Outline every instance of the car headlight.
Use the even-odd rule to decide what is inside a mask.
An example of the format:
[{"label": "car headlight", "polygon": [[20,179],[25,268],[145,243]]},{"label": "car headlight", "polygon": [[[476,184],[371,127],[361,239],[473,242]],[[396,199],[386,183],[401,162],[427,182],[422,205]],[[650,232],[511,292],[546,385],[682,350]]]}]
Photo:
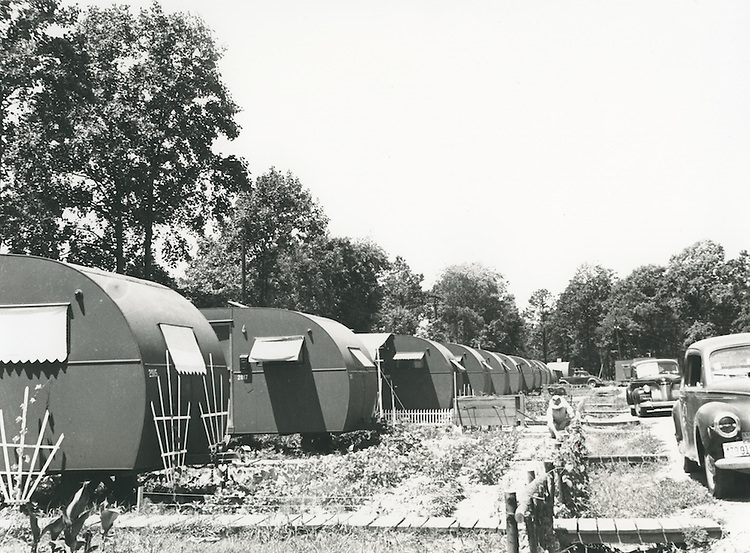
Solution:
[{"label": "car headlight", "polygon": [[713,424],[713,430],[720,436],[724,438],[732,438],[738,435],[740,428],[739,418],[732,413],[724,412],[725,413],[720,413],[715,416]]},{"label": "car headlight", "polygon": [[649,385],[647,384],[642,386],[642,391],[647,394],[650,393],[651,389]]}]

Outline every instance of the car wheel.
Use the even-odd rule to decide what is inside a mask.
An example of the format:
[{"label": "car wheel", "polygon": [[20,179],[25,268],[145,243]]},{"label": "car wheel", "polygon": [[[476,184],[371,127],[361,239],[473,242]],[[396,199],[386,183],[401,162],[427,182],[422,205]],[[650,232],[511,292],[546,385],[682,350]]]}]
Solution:
[{"label": "car wheel", "polygon": [[595,388],[597,387],[597,383],[594,379],[588,381],[588,387],[591,388]]},{"label": "car wheel", "polygon": [[635,406],[630,406],[630,412],[631,416],[636,416],[636,411],[634,407]]},{"label": "car wheel", "polygon": [[720,499],[728,495],[733,484],[733,474],[729,471],[720,469],[715,466],[715,459],[707,453],[704,457],[704,468],[706,479],[707,487],[709,491],[715,498]]},{"label": "car wheel", "polygon": [[700,464],[687,457],[683,457],[683,469],[685,473],[691,474],[700,471]]}]

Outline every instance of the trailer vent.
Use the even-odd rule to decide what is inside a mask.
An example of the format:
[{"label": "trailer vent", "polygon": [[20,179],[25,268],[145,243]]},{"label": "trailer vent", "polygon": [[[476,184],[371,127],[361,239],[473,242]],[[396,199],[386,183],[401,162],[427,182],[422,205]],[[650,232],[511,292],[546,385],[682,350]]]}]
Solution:
[{"label": "trailer vent", "polygon": [[44,305],[26,306],[0,306],[0,363],[64,362],[68,356],[68,315],[69,303]]},{"label": "trailer vent", "polygon": [[301,357],[302,347],[304,343],[304,336],[286,336],[284,337],[264,337],[256,338],[251,350],[249,358],[251,362],[299,362]]},{"label": "trailer vent", "polygon": [[191,327],[178,326],[166,324],[159,324],[169,352],[177,372],[183,374],[206,374],[206,365],[195,335]]}]

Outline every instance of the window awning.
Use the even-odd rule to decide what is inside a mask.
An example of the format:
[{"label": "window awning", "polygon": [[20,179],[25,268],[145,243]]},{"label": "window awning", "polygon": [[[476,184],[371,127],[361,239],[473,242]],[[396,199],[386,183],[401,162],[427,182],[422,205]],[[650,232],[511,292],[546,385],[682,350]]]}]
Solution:
[{"label": "window awning", "polygon": [[464,372],[463,373],[467,372],[466,368],[460,363],[455,359],[451,359],[450,361],[453,366],[460,372]]},{"label": "window awning", "polygon": [[166,345],[177,372],[183,374],[206,374],[206,369],[205,361],[192,328],[188,327],[165,324],[158,324],[161,330],[165,340]]},{"label": "window awning", "polygon": [[355,359],[357,361],[363,366],[367,368],[375,368],[374,364],[360,348],[350,347],[349,350],[352,355]]},{"label": "window awning", "polygon": [[492,371],[494,370],[492,366],[487,362],[486,361],[482,361],[482,366],[486,369],[490,371]]},{"label": "window awning", "polygon": [[286,336],[284,337],[262,337],[256,338],[250,353],[249,360],[253,362],[299,362],[301,355],[302,347],[304,343],[304,336]]},{"label": "window awning", "polygon": [[393,358],[396,361],[419,361],[423,360],[425,356],[425,351],[419,352],[400,352],[395,354]]},{"label": "window awning", "polygon": [[68,314],[69,304],[52,304],[35,306],[0,306],[0,363],[62,362],[68,358]]}]

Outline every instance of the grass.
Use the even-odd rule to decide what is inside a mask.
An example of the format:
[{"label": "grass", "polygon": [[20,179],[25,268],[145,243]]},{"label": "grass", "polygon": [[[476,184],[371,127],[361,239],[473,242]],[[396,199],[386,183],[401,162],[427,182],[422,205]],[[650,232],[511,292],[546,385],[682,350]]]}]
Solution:
[{"label": "grass", "polygon": [[662,442],[651,433],[647,427],[637,426],[632,428],[608,429],[588,428],[586,434],[586,444],[589,450],[589,454],[593,456],[643,454],[657,454],[663,452],[664,448]]},{"label": "grass", "polygon": [[[407,553],[420,553],[426,551],[433,553],[458,553],[491,552],[501,553],[505,551],[505,536],[496,532],[448,534],[431,531],[413,532],[402,532],[389,530],[337,529],[308,530],[304,532],[284,529],[276,530],[251,530],[228,533],[187,532],[183,528],[135,532],[121,529],[108,540],[102,551],[112,553],[140,552],[151,553],[342,553],[392,553],[396,551]],[[29,548],[26,543],[17,539],[6,537],[0,544],[0,553],[27,553]],[[40,553],[50,550],[45,546],[39,548]]]},{"label": "grass", "polygon": [[715,502],[704,486],[700,483],[688,478],[675,479],[665,478],[660,474],[659,466],[651,463],[633,466],[621,465],[591,467],[590,472],[590,498],[587,516],[592,517],[641,518],[672,516],[684,509],[703,504],[709,505]]}]

